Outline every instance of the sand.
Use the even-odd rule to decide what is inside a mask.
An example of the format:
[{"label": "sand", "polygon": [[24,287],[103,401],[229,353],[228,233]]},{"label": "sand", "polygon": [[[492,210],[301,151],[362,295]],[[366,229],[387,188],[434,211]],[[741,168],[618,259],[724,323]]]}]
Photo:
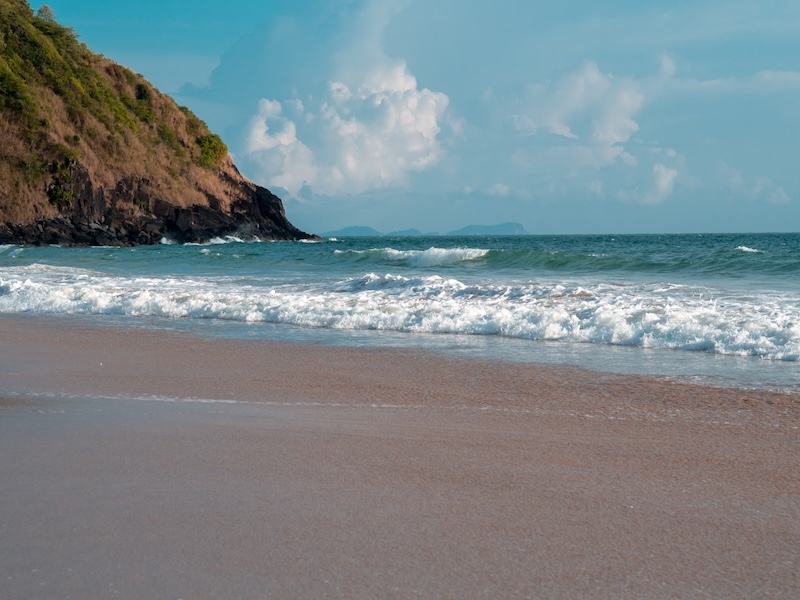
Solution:
[{"label": "sand", "polygon": [[172,331],[134,331],[59,319],[1,317],[0,322],[0,594],[3,598],[786,598],[800,596],[800,398],[786,394],[708,388],[660,379],[597,373],[586,370],[458,359],[406,350],[367,349],[201,338]]}]

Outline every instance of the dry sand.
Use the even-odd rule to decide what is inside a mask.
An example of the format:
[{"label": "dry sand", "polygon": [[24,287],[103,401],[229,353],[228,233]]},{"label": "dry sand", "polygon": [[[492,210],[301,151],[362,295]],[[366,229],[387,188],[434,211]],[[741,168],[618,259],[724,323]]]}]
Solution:
[{"label": "dry sand", "polygon": [[132,331],[59,320],[2,317],[0,329],[0,598],[798,598],[800,589],[800,398],[784,394],[707,388],[662,380],[559,368],[457,359],[403,350],[359,349],[200,338],[174,332]]}]

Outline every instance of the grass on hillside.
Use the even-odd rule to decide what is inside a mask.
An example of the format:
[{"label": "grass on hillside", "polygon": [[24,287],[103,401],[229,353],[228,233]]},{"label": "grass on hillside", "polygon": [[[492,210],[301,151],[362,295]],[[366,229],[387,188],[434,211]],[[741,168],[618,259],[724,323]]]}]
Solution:
[{"label": "grass on hillside", "polygon": [[229,151],[223,141],[193,114],[153,88],[139,75],[90,50],[72,29],[59,24],[45,5],[35,14],[26,0],[0,0],[0,205],[0,216],[22,218],[32,205],[34,212],[47,211],[42,201],[61,208],[72,201],[67,189],[70,165],[77,160],[98,177],[100,183],[111,187],[123,175],[146,177],[169,200],[180,202],[179,196],[186,193],[187,183],[203,177],[197,170],[213,170],[224,163]]}]

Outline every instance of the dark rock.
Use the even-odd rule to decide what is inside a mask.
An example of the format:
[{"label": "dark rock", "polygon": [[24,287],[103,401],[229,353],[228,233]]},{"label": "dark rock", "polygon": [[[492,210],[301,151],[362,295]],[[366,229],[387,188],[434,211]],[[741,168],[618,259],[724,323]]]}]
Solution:
[{"label": "dark rock", "polygon": [[[116,183],[110,195],[95,186],[85,168],[77,162],[70,166],[71,182],[60,186],[72,194],[73,202],[61,208],[61,213],[52,218],[25,225],[0,224],[0,242],[30,245],[54,244],[63,245],[137,245],[158,243],[165,237],[180,243],[193,242],[203,243],[213,238],[234,235],[246,239],[279,240],[313,239],[317,237],[303,232],[292,225],[285,216],[282,201],[268,190],[224,173],[220,175],[234,190],[240,199],[233,202],[227,212],[219,198],[207,195],[208,205],[197,204],[189,207],[179,207],[154,196],[147,178],[126,177]],[[132,213],[132,206],[137,208],[141,214]]]}]

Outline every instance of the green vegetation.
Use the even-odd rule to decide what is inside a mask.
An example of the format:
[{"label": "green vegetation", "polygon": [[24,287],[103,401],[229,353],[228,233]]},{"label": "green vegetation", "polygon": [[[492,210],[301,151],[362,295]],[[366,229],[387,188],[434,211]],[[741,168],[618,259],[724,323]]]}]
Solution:
[{"label": "green vegetation", "polygon": [[[54,206],[61,208],[71,205],[74,199],[73,193],[68,189],[63,188],[53,184],[47,191],[49,200]],[[70,183],[69,180],[63,183]]]},{"label": "green vegetation", "polygon": [[183,152],[181,148],[175,131],[167,123],[159,123],[157,129],[159,139],[176,152],[179,156],[183,156]]},{"label": "green vegetation", "polygon": [[36,107],[24,80],[15,73],[10,67],[3,56],[0,55],[0,109],[8,109],[12,112],[22,117],[27,121],[33,119],[36,113]]},{"label": "green vegetation", "polygon": [[181,106],[180,109],[185,116],[187,120],[186,128],[189,135],[195,136],[202,130],[200,129],[205,129],[205,124],[199,119],[185,106]]},{"label": "green vegetation", "polygon": [[219,136],[215,134],[210,134],[197,137],[196,141],[200,148],[201,152],[199,161],[200,165],[209,168],[215,167],[220,165],[228,152],[228,148]]},{"label": "green vegetation", "polygon": [[52,184],[47,189],[48,200],[53,204],[60,207],[66,205],[70,205],[74,199],[73,193],[67,188],[72,182],[71,166],[77,160],[78,156],[77,151],[62,144],[56,144],[52,147],[57,157],[51,163]]},{"label": "green vegetation", "polygon": [[47,4],[43,4],[39,9],[36,14],[36,16],[44,21],[52,23],[56,23],[56,19],[54,14],[51,8]]},{"label": "green vegetation", "polygon": [[45,4],[35,13],[26,0],[0,0],[0,216],[23,215],[29,219],[74,204],[72,174],[77,166],[93,178],[102,173],[103,185],[111,185],[126,178],[140,178],[164,195],[164,199],[177,204],[190,201],[192,192],[198,198],[197,185],[224,163],[228,150],[221,138],[210,132],[206,124],[185,107],[178,107],[171,99],[154,89],[141,75],[89,50],[72,29],[59,24],[53,11]]}]

